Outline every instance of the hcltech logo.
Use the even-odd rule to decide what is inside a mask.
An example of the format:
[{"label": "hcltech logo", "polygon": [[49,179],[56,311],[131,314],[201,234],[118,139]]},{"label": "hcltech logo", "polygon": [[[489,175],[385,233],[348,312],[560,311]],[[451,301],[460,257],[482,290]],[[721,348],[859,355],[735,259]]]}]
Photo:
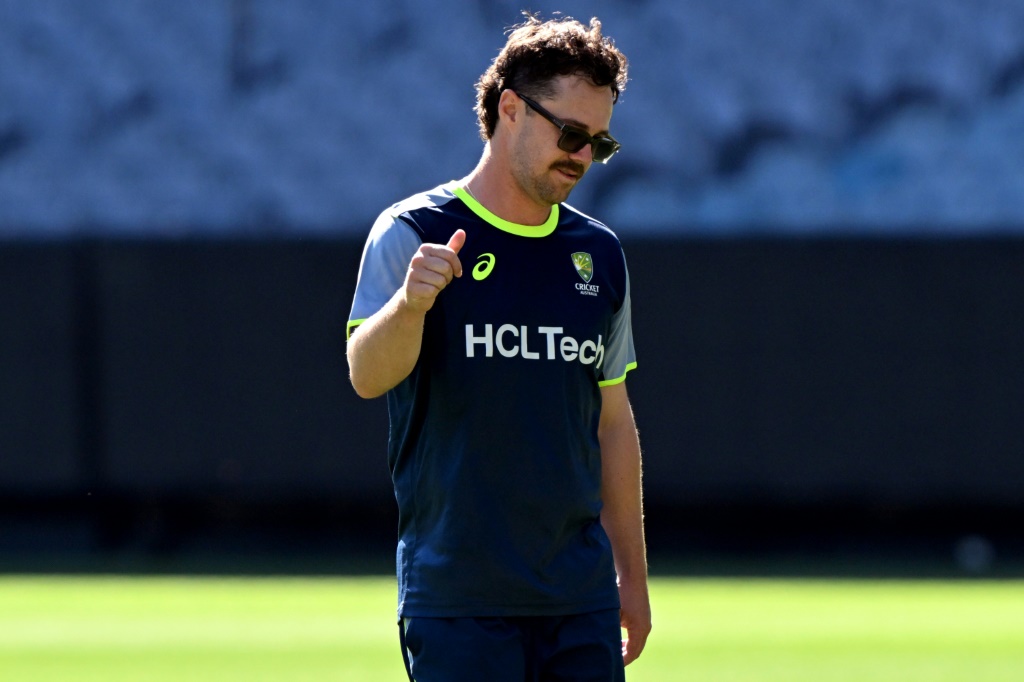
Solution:
[{"label": "hcltech logo", "polygon": [[577,283],[574,287],[583,295],[597,296],[599,292],[599,286],[590,284],[594,271],[593,261],[591,255],[585,252],[576,252],[571,255],[572,261],[577,273],[583,281],[583,283]]},{"label": "hcltech logo", "polygon": [[495,330],[493,324],[486,323],[480,331],[472,324],[465,324],[466,358],[477,358],[477,351],[481,350],[485,358],[493,358],[496,350],[504,358],[521,357],[528,360],[561,360],[567,362],[577,362],[601,368],[605,353],[602,334],[595,340],[581,341],[564,333],[564,327],[542,326],[532,329],[525,325],[502,324]]}]

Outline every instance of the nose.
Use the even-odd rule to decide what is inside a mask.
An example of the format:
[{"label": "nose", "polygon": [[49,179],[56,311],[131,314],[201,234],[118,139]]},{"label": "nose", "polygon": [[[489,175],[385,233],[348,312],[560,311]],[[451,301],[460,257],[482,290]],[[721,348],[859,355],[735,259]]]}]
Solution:
[{"label": "nose", "polygon": [[583,164],[586,168],[593,163],[593,149],[591,144],[587,144],[578,151],[570,154],[570,156],[573,160]]}]

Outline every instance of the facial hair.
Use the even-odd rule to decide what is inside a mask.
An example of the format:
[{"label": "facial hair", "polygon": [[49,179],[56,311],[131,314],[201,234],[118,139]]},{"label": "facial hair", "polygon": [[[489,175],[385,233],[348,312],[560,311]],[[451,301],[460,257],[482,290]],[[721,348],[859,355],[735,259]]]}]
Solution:
[{"label": "facial hair", "polygon": [[[565,201],[573,189],[586,172],[586,168],[580,163],[565,159],[554,162],[546,169],[539,173],[535,173],[531,158],[525,154],[520,154],[515,161],[515,169],[521,185],[527,192],[537,200],[547,205],[555,205]],[[553,174],[559,170],[563,170],[572,174],[576,177],[575,182],[568,184],[557,180],[558,176]]]},{"label": "facial hair", "polygon": [[[571,192],[582,178],[587,169],[581,164],[568,160],[563,160],[551,164],[548,170],[536,178],[537,187],[546,191],[543,195],[544,199],[552,204],[561,203],[568,199]],[[575,180],[570,184],[557,180],[561,177],[557,174],[560,169],[575,176]]]}]

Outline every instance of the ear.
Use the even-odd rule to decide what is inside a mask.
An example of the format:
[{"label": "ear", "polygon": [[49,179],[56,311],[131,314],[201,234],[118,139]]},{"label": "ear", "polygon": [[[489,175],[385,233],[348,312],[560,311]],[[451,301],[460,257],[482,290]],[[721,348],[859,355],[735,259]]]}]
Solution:
[{"label": "ear", "polygon": [[520,108],[519,98],[510,90],[504,90],[500,95],[497,109],[499,120],[504,120],[513,125],[516,123]]}]

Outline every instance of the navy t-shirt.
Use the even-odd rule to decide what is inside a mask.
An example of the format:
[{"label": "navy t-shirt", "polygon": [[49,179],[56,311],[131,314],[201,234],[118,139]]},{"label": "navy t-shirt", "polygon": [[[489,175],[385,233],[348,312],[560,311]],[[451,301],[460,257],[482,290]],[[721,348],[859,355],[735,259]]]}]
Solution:
[{"label": "navy t-shirt", "polygon": [[399,509],[398,579],[400,617],[562,615],[619,607],[610,543],[601,525],[601,462],[598,435],[602,386],[620,382],[636,364],[630,322],[629,280],[623,253],[616,236],[605,226],[564,204],[554,206],[547,223],[534,227],[511,224],[492,214],[453,182],[398,203],[378,218],[365,245],[348,333],[383,307],[403,283],[411,258],[422,243],[446,244],[458,228],[468,235],[459,256],[465,271],[442,291],[426,316],[421,354],[411,374],[387,394],[390,419],[389,463]]}]

